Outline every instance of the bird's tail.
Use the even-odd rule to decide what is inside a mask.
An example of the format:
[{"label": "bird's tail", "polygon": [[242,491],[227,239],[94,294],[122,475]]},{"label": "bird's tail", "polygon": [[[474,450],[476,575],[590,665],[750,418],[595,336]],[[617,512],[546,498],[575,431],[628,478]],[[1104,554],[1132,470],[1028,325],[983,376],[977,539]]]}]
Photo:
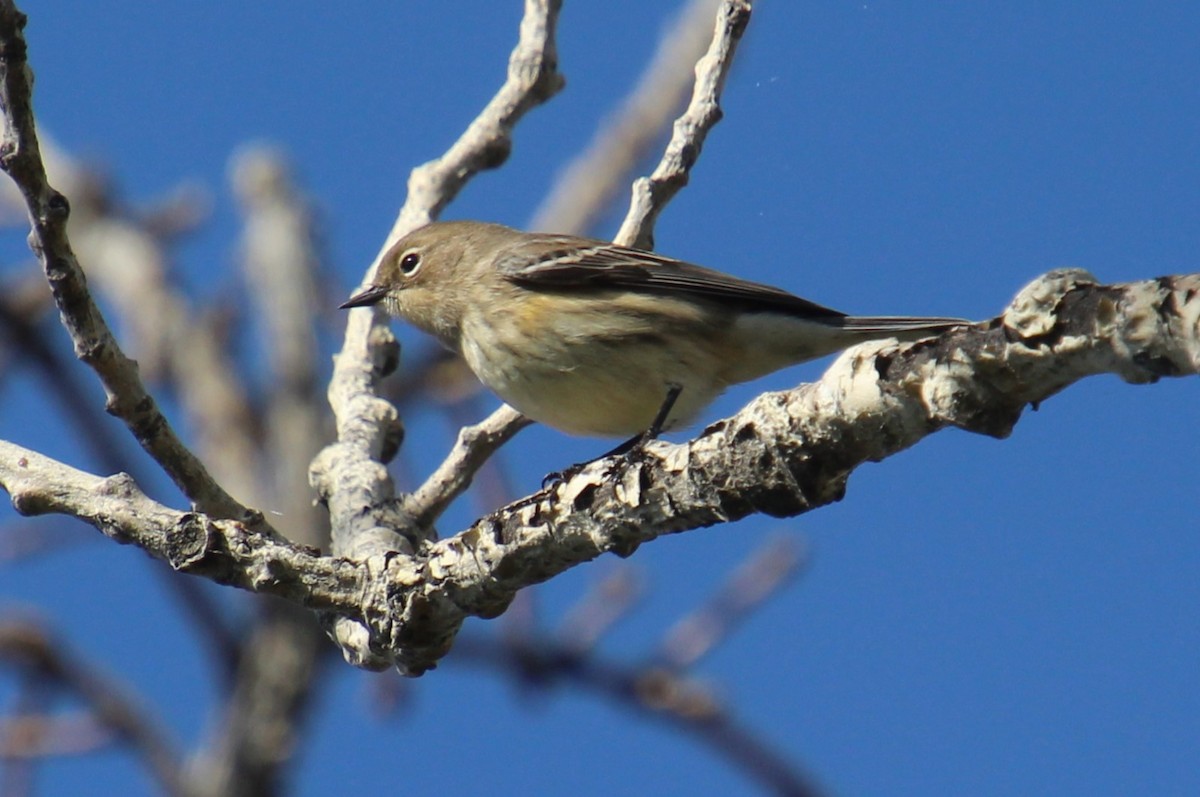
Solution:
[{"label": "bird's tail", "polygon": [[919,317],[887,316],[865,317],[848,316],[838,319],[838,325],[848,331],[860,332],[864,334],[896,335],[908,338],[935,334],[954,327],[970,325],[974,322],[965,319],[948,317]]}]

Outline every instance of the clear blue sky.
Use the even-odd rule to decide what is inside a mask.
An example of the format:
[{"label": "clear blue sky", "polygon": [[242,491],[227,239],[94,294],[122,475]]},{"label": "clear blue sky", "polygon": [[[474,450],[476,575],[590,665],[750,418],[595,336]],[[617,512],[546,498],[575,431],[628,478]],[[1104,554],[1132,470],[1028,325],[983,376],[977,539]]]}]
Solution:
[{"label": "clear blue sky", "polygon": [[[1135,387],[1106,376],[1074,386],[1026,416],[1005,442],[949,431],[853,475],[844,502],[792,521],[760,518],[656,541],[632,557],[649,590],[645,605],[604,643],[603,655],[627,662],[651,653],[664,628],[701,600],[748,551],[775,534],[806,542],[810,567],[700,667],[740,719],[838,794],[1192,794],[1200,792],[1200,533],[1199,384],[1195,378]],[[712,133],[690,185],[663,215],[656,240],[661,251],[788,288],[822,303],[861,314],[995,315],[1031,277],[1070,264],[1111,282],[1196,270],[1200,245],[1200,7],[1182,3],[1034,3],[762,2],[725,91],[725,119]],[[26,3],[40,124],[70,151],[108,166],[131,203],[149,205],[186,180],[214,193],[215,218],[177,254],[198,301],[230,289],[238,221],[225,175],[231,151],[249,140],[273,141],[288,152],[322,212],[337,304],[357,282],[400,207],[409,168],[441,152],[500,84],[521,4],[480,1],[339,6],[313,3]],[[449,661],[411,687],[411,706],[382,722],[369,709],[368,676],[339,664],[296,777],[298,795],[363,791],[604,795],[746,793],[748,781],[693,742],[577,691],[525,695],[505,681]],[[143,555],[97,539],[0,575],[0,611],[36,604],[78,649],[139,688],[189,745],[208,727],[210,672]],[[560,169],[634,81],[675,3],[567,1],[561,19],[560,59],[568,89],[521,124],[510,164],[473,182],[445,216],[524,224]],[[27,377],[0,385],[0,436],[90,466],[53,422]],[[123,754],[48,766],[41,780],[45,794],[145,793],[147,782]],[[545,472],[596,453],[602,444],[533,428],[504,453],[524,490]],[[539,609],[552,624],[616,559],[590,564],[539,590]],[[820,373],[810,364],[729,394],[707,417],[731,413],[762,388],[785,388]],[[439,451],[452,440],[445,422],[420,413],[410,419],[412,451]],[[25,263],[23,232],[7,234],[4,251],[12,268]],[[472,507],[460,506],[440,526],[447,534],[470,522]]]}]

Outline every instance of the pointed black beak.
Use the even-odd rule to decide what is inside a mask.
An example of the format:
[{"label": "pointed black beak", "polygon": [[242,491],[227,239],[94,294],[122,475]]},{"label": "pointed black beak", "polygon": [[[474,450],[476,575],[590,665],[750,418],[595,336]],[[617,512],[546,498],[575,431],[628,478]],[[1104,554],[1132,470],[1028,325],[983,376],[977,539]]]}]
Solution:
[{"label": "pointed black beak", "polygon": [[338,307],[341,309],[345,309],[375,305],[383,299],[388,292],[386,288],[377,285],[373,285],[352,296]]}]

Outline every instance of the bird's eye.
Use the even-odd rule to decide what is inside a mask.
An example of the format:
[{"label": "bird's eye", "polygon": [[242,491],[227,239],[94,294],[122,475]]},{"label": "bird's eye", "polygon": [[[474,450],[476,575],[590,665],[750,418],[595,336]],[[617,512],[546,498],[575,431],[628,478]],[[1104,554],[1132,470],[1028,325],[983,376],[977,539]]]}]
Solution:
[{"label": "bird's eye", "polygon": [[399,267],[402,273],[407,276],[413,276],[419,268],[421,261],[419,253],[411,251],[402,256],[399,262]]}]

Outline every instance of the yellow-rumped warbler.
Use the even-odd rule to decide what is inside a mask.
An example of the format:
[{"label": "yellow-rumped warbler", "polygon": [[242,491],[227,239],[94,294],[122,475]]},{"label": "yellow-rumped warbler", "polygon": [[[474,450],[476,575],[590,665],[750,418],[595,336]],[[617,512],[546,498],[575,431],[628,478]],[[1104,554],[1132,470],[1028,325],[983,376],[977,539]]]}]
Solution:
[{"label": "yellow-rumped warbler", "polygon": [[660,431],[687,423],[727,387],[867,340],[892,337],[916,340],[970,321],[938,317],[852,317],[777,289],[653,253],[568,235],[527,233],[495,224],[459,221],[431,223],[403,237],[384,254],[373,283],[340,306],[346,308],[383,304],[391,315],[405,319],[460,353],[479,380],[525,416],[571,434],[603,436],[656,435]]}]

